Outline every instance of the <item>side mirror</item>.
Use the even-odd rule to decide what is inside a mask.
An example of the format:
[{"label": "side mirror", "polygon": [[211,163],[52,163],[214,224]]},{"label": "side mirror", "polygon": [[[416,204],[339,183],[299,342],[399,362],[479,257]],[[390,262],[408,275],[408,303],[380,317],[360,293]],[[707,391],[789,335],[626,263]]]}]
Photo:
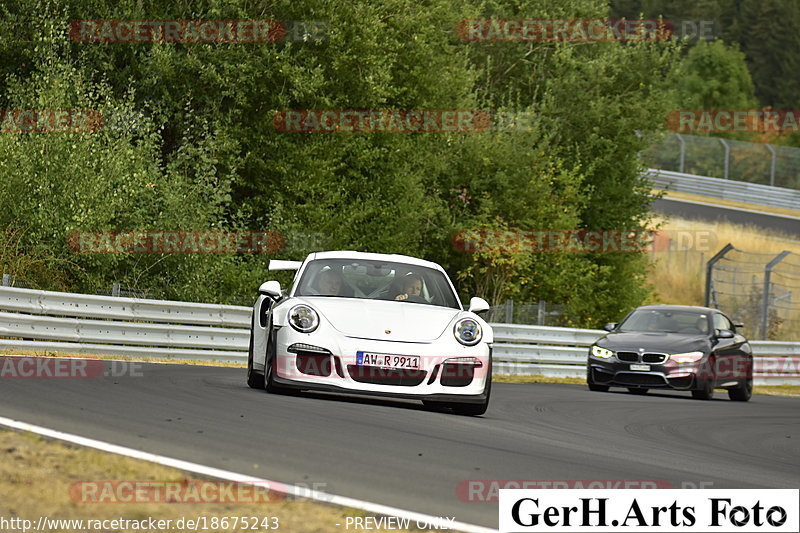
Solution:
[{"label": "side mirror", "polygon": [[260,286],[258,290],[259,294],[267,296],[275,300],[280,299],[282,295],[281,290],[280,283],[277,281],[267,281]]},{"label": "side mirror", "polygon": [[608,323],[602,328],[605,330],[610,332],[616,329],[618,323]]},{"label": "side mirror", "polygon": [[717,329],[716,332],[716,337],[722,339],[734,338],[735,337],[735,333],[733,331],[725,329]]},{"label": "side mirror", "polygon": [[489,304],[483,299],[479,297],[473,297],[470,301],[468,311],[478,314],[489,310],[490,308]]}]

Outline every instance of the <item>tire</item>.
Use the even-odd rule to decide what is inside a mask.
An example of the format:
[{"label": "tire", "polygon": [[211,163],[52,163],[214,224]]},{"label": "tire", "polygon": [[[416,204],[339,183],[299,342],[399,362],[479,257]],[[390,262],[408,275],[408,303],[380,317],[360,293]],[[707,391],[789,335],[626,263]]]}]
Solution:
[{"label": "tire", "polygon": [[277,365],[275,358],[275,354],[270,354],[271,349],[273,349],[276,344],[275,332],[273,331],[270,336],[267,348],[267,352],[265,360],[265,381],[264,388],[267,392],[272,394],[291,395],[298,394],[299,390],[284,387],[276,384],[274,380],[274,372]]},{"label": "tire", "polygon": [[692,397],[699,400],[709,400],[713,399],[714,390],[711,384],[713,381],[706,379],[701,382],[701,388],[691,391]]},{"label": "tire", "polygon": [[603,385],[599,385],[594,382],[591,375],[591,368],[587,366],[587,375],[586,379],[588,387],[590,391],[599,392],[609,392],[610,386]]},{"label": "tire", "polygon": [[264,389],[265,385],[265,378],[264,374],[255,371],[253,367],[253,333],[251,329],[249,349],[248,353],[247,376],[247,384],[250,388],[257,389]]},{"label": "tire", "polygon": [[482,415],[487,411],[489,403],[492,383],[492,369],[491,360],[490,360],[487,373],[487,380],[484,391],[486,396],[484,402],[476,404],[472,403],[452,403],[448,405],[452,410],[454,414],[465,416],[477,416]]},{"label": "tire", "polygon": [[738,385],[734,388],[728,389],[728,395],[730,400],[735,401],[739,401],[746,402],[750,400],[752,395],[753,381],[752,377],[748,377],[743,384]]},{"label": "tire", "polygon": [[629,387],[628,390],[631,394],[642,395],[644,395],[648,393],[649,389],[647,388],[639,388]]},{"label": "tire", "polygon": [[705,373],[710,377],[700,380],[698,384],[699,388],[691,391],[692,397],[699,400],[709,400],[713,399],[714,391],[713,383],[715,377],[714,373],[715,363],[715,359],[709,358],[707,365],[707,369]]}]

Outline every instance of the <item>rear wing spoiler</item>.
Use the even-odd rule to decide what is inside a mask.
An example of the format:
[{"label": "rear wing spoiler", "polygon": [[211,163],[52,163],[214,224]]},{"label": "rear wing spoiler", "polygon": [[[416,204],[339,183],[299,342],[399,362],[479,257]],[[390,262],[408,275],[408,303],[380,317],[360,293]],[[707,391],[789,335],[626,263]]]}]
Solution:
[{"label": "rear wing spoiler", "polygon": [[269,260],[268,270],[298,270],[302,265],[303,261],[277,260]]}]

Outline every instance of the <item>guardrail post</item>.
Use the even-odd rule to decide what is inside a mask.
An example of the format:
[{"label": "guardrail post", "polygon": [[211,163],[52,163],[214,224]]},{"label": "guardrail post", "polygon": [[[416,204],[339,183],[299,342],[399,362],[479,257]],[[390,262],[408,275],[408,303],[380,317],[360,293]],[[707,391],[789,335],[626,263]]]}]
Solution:
[{"label": "guardrail post", "polygon": [[505,322],[509,324],[513,323],[513,300],[507,298],[505,305]]},{"label": "guardrail post", "polygon": [[113,283],[112,287],[111,296],[115,297],[119,297],[120,293],[121,287],[119,283]]},{"label": "guardrail post", "polygon": [[771,274],[774,267],[788,255],[791,253],[788,251],[783,251],[765,266],[763,297],[761,329],[761,338],[765,340],[767,339],[769,308],[769,300],[771,289]]},{"label": "guardrail post", "polygon": [[[712,281],[714,265],[726,255],[731,250],[735,248],[732,244],[728,243],[725,247],[718,252],[707,262],[706,267],[705,301],[705,307],[711,307],[713,285]],[[716,308],[716,299],[714,296],[714,305]]]},{"label": "guardrail post", "polygon": [[681,134],[675,132],[675,136],[678,140],[680,144],[679,161],[679,172],[684,173],[685,163],[686,147],[685,142]]},{"label": "guardrail post", "polygon": [[12,286],[12,282],[11,275],[9,274],[4,273],[2,277],[2,286],[4,286],[8,287]]},{"label": "guardrail post", "polygon": [[730,146],[725,139],[719,138],[719,142],[723,145],[725,151],[724,160],[724,179],[729,179],[730,150]]},{"label": "guardrail post", "polygon": [[543,299],[538,301],[537,316],[537,324],[541,326],[545,325],[546,317],[546,303]]},{"label": "guardrail post", "polygon": [[776,157],[777,159],[776,151],[773,146],[769,144],[765,144],[765,147],[770,151],[771,155],[770,178],[770,186],[774,186],[775,179],[776,165]]}]

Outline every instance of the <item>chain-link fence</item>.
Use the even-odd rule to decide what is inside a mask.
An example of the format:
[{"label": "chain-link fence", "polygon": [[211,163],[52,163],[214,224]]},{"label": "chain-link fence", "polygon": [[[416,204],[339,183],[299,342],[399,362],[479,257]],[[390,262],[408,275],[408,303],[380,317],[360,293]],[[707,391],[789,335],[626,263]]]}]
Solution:
[{"label": "chain-link fence", "polygon": [[567,319],[564,305],[550,303],[543,301],[533,304],[523,304],[517,303],[512,300],[507,300],[505,304],[491,307],[489,311],[482,316],[488,323],[501,323],[563,327],[567,327]]},{"label": "chain-link fence", "polygon": [[720,309],[737,322],[744,323],[743,334],[751,339],[774,340],[797,340],[800,335],[800,256],[786,252],[778,254],[743,251],[730,246],[725,248],[713,259],[707,282],[707,296],[710,306]]},{"label": "chain-link fence", "polygon": [[660,169],[693,174],[795,189],[800,189],[800,148],[690,135],[676,133],[668,136],[661,142],[642,152],[643,161],[651,168]]}]

